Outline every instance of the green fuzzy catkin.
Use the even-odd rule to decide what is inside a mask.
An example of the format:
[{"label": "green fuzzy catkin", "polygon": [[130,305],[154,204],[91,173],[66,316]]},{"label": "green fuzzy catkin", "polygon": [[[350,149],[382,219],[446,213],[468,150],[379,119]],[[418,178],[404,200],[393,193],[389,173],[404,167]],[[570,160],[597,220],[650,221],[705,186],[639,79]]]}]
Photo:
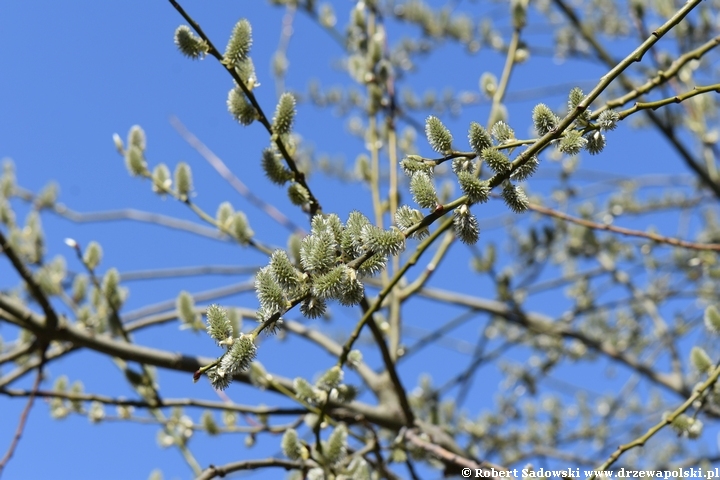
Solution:
[{"label": "green fuzzy catkin", "polygon": [[357,388],[351,385],[341,384],[335,389],[336,395],[336,400],[341,403],[347,403],[351,402],[358,396],[359,392]]},{"label": "green fuzzy catkin", "polygon": [[203,413],[200,420],[200,423],[208,435],[212,436],[216,435],[220,433],[220,429],[215,420],[211,411],[206,410]]},{"label": "green fuzzy catkin", "polygon": [[87,293],[88,281],[88,277],[83,274],[76,274],[73,280],[71,291],[71,297],[76,304],[83,303],[86,297]]},{"label": "green fuzzy catkin", "polygon": [[248,57],[236,63],[235,70],[240,79],[244,82],[245,85],[250,91],[260,84],[257,81],[254,64],[251,58]]},{"label": "green fuzzy catkin", "polygon": [[323,299],[339,298],[345,285],[347,273],[345,265],[338,265],[326,273],[314,277],[312,289],[313,296]]},{"label": "green fuzzy catkin", "polygon": [[416,172],[413,176],[410,183],[410,189],[414,200],[421,208],[435,208],[437,204],[437,197],[435,188],[430,177],[425,172]]},{"label": "green fuzzy catkin", "polygon": [[371,468],[367,461],[361,456],[355,456],[349,464],[348,467],[348,471],[351,473],[353,480],[370,480],[374,477],[371,472]]},{"label": "green fuzzy catkin", "polygon": [[343,228],[340,218],[335,214],[330,214],[326,215],[318,215],[314,216],[311,222],[311,232],[314,234],[318,234],[322,232],[327,232],[331,234],[334,241],[339,244],[342,238]]},{"label": "green fuzzy catkin", "polygon": [[516,30],[520,30],[526,25],[527,17],[527,12],[528,0],[513,0],[510,2],[511,6],[511,13],[513,22],[513,26]]},{"label": "green fuzzy catkin", "polygon": [[110,307],[116,311],[120,309],[123,301],[123,294],[119,286],[120,279],[118,270],[111,267],[106,273],[103,279],[103,284],[102,286],[104,295]]},{"label": "green fuzzy catkin", "polygon": [[233,344],[229,351],[223,356],[219,367],[224,371],[226,375],[231,376],[238,372],[243,371],[248,369],[257,352],[257,348],[251,335],[242,334],[235,339]]},{"label": "green fuzzy catkin", "polygon": [[529,159],[522,165],[516,168],[512,173],[510,177],[514,180],[519,181],[523,181],[531,177],[536,171],[539,165],[539,162],[536,156],[534,156]]},{"label": "green fuzzy catkin", "polygon": [[207,375],[208,379],[213,387],[214,388],[221,391],[226,389],[232,381],[232,377],[226,374],[224,370],[219,367],[208,370]]},{"label": "green fuzzy catkin", "polygon": [[277,249],[272,253],[270,261],[270,271],[275,281],[287,292],[292,293],[300,286],[300,272],[294,267],[285,251]]},{"label": "green fuzzy catkin", "polygon": [[241,124],[245,126],[249,125],[256,120],[257,116],[256,110],[246,98],[244,93],[240,87],[238,86],[230,90],[228,94],[227,104],[228,110],[233,117]]},{"label": "green fuzzy catkin", "polygon": [[153,169],[152,178],[152,191],[164,197],[166,190],[169,190],[172,185],[171,175],[168,167],[164,163],[160,163]]},{"label": "green fuzzy catkin", "polygon": [[431,166],[423,162],[423,158],[417,155],[408,155],[399,163],[402,169],[406,176],[412,177],[415,173],[420,172],[426,173],[429,177],[433,177],[433,170]]},{"label": "green fuzzy catkin", "polygon": [[572,156],[578,154],[582,148],[584,148],[587,142],[587,141],[578,130],[568,130],[557,145],[559,150],[563,153]]},{"label": "green fuzzy catkin", "polygon": [[293,121],[296,114],[296,102],[294,96],[289,93],[283,93],[281,96],[277,105],[272,128],[274,134],[279,135],[283,135],[289,133],[292,127]]},{"label": "green fuzzy catkin", "polygon": [[209,52],[209,47],[206,41],[195,35],[193,31],[186,25],[181,25],[176,30],[174,36],[174,42],[182,54],[192,59],[201,59]]},{"label": "green fuzzy catkin", "polygon": [[587,142],[585,145],[585,149],[592,155],[598,154],[604,149],[606,142],[606,138],[601,132],[596,130],[588,135],[586,138]]},{"label": "green fuzzy catkin", "polygon": [[392,227],[387,231],[373,225],[366,225],[363,229],[362,236],[364,243],[370,250],[383,255],[396,255],[402,252],[405,247],[405,237],[399,229]]},{"label": "green fuzzy catkin", "polygon": [[433,149],[437,152],[445,155],[451,153],[452,149],[452,136],[450,132],[437,117],[431,115],[427,117],[426,122],[425,131],[428,142]]},{"label": "green fuzzy catkin", "polygon": [[184,328],[194,328],[197,323],[197,315],[195,311],[195,304],[192,295],[186,291],[181,291],[176,300],[176,308],[179,320]]},{"label": "green fuzzy catkin", "polygon": [[128,171],[132,176],[141,176],[147,173],[147,164],[141,149],[134,145],[131,145],[125,152],[125,164]]},{"label": "green fuzzy catkin", "polygon": [[311,319],[318,318],[324,315],[326,311],[327,306],[326,302],[322,299],[310,296],[310,297],[304,299],[300,306],[300,310],[301,314],[307,318]]},{"label": "green fuzzy catkin", "polygon": [[247,57],[250,51],[252,44],[252,29],[250,23],[245,19],[241,19],[236,23],[226,48],[224,56],[224,61],[227,66],[235,65]]},{"label": "green fuzzy catkin", "polygon": [[[418,223],[424,218],[422,212],[421,212],[406,205],[403,205],[396,210],[395,218],[398,228],[404,231],[408,230],[409,228]],[[427,227],[415,231],[410,238],[421,239],[429,235]]]},{"label": "green fuzzy catkin", "polygon": [[371,222],[365,215],[358,211],[351,211],[341,235],[340,243],[343,254],[349,259],[353,259],[360,255],[363,251],[362,229]]},{"label": "green fuzzy catkin", "polygon": [[343,424],[339,424],[329,437],[325,448],[323,452],[326,458],[330,464],[336,464],[344,458],[347,452],[347,434],[348,436],[347,427]]},{"label": "green fuzzy catkin", "polygon": [[344,278],[344,282],[339,299],[340,303],[345,306],[352,306],[360,304],[364,296],[364,285],[357,278],[357,271],[353,269],[346,267],[347,273]]},{"label": "green fuzzy catkin", "polygon": [[581,88],[577,87],[573,87],[569,93],[568,98],[568,110],[571,112],[580,104],[584,97],[584,94]]},{"label": "green fuzzy catkin", "polygon": [[468,245],[473,245],[478,242],[479,234],[479,226],[477,220],[466,205],[461,205],[453,211],[453,229],[457,237],[464,243]]},{"label": "green fuzzy catkin", "polygon": [[269,267],[265,267],[257,272],[255,279],[255,287],[257,296],[261,306],[265,310],[272,315],[277,312],[284,313],[288,306],[288,303],[282,288],[275,280],[272,275]]},{"label": "green fuzzy catkin", "polygon": [[347,365],[353,368],[357,367],[361,363],[363,359],[363,355],[361,351],[355,349],[350,351],[347,357]]},{"label": "green fuzzy catkin", "polygon": [[608,131],[613,130],[617,127],[617,123],[619,120],[619,114],[612,110],[604,110],[599,116],[597,122],[601,129]]},{"label": "green fuzzy catkin", "polygon": [[313,386],[302,377],[296,377],[293,382],[293,386],[295,391],[295,395],[299,400],[307,402],[312,404],[316,403],[319,399],[318,393]]},{"label": "green fuzzy catkin", "polygon": [[240,244],[245,245],[249,244],[254,234],[254,232],[250,226],[246,215],[242,212],[235,212],[233,216],[233,220],[231,229],[235,238]]},{"label": "green fuzzy catkin", "polygon": [[294,428],[289,428],[284,432],[281,442],[281,447],[284,455],[291,460],[296,461],[302,459],[302,451],[303,447]]},{"label": "green fuzzy catkin", "polygon": [[218,345],[226,341],[233,336],[233,328],[226,310],[215,304],[213,304],[208,307],[206,311],[207,325],[206,329],[209,336],[215,340]]},{"label": "green fuzzy catkin", "polygon": [[692,347],[690,358],[693,365],[696,370],[701,373],[709,373],[713,370],[714,365],[711,359],[705,350],[698,346]]},{"label": "green fuzzy catkin", "polygon": [[704,324],[707,330],[712,333],[716,334],[720,333],[720,313],[715,305],[710,305],[705,309],[704,316]]},{"label": "green fuzzy catkin", "polygon": [[524,191],[520,187],[516,186],[509,182],[505,182],[502,193],[502,198],[511,210],[516,213],[521,213],[527,210],[529,203],[529,201]]},{"label": "green fuzzy catkin", "polygon": [[458,175],[458,180],[463,193],[467,196],[470,203],[483,203],[487,201],[490,192],[490,188],[488,182],[479,180],[472,172],[462,171]]},{"label": "green fuzzy catkin", "polygon": [[37,195],[35,198],[35,208],[41,210],[45,208],[51,208],[54,206],[60,192],[60,188],[56,182],[50,181]]},{"label": "green fuzzy catkin", "polygon": [[387,260],[387,256],[379,253],[376,253],[368,259],[364,261],[357,271],[362,276],[373,276],[382,271],[386,268]]},{"label": "green fuzzy catkin", "polygon": [[188,195],[192,190],[192,175],[191,170],[188,164],[184,162],[180,162],[176,167],[175,174],[175,183],[177,192],[182,200],[187,200]]},{"label": "green fuzzy catkin", "polygon": [[479,80],[479,87],[482,92],[489,98],[493,97],[497,89],[497,77],[490,72],[484,72],[481,76]]},{"label": "green fuzzy catkin", "polygon": [[302,238],[297,233],[293,233],[288,237],[287,246],[287,250],[292,261],[294,265],[300,265],[300,249]]},{"label": "green fuzzy catkin", "polygon": [[103,252],[101,245],[95,241],[91,241],[88,245],[84,253],[83,257],[83,261],[89,270],[95,270],[102,260]]},{"label": "green fuzzy catkin", "polygon": [[307,205],[310,201],[310,195],[308,191],[304,186],[299,183],[293,182],[288,188],[287,193],[290,200],[294,205],[301,206]]},{"label": "green fuzzy catkin", "polygon": [[225,201],[221,203],[218,207],[215,218],[218,225],[221,230],[230,230],[232,226],[234,219],[233,217],[235,212],[230,202]]},{"label": "green fuzzy catkin", "polygon": [[326,231],[315,234],[309,235],[304,238],[301,243],[300,252],[301,265],[306,272],[316,275],[325,273],[335,266],[337,260],[336,257],[337,244],[332,233]]},{"label": "green fuzzy catkin", "polygon": [[128,135],[128,147],[134,146],[138,148],[143,152],[145,151],[146,147],[146,135],[143,129],[138,125],[133,125],[130,129]]},{"label": "green fuzzy catkin", "polygon": [[283,165],[281,158],[271,149],[265,149],[262,153],[262,167],[267,177],[275,184],[282,185],[293,179],[293,173]]},{"label": "green fuzzy catkin", "polygon": [[452,168],[453,172],[457,175],[461,172],[465,172],[474,173],[475,169],[474,163],[472,159],[467,157],[460,157],[452,160]]},{"label": "green fuzzy catkin", "polygon": [[511,167],[511,163],[508,157],[498,150],[491,147],[483,150],[481,155],[488,167],[495,173],[503,175],[509,172]]},{"label": "green fuzzy catkin", "polygon": [[491,133],[498,143],[502,144],[511,140],[515,138],[514,130],[507,124],[503,121],[498,121],[492,126]]},{"label": "green fuzzy catkin", "polygon": [[[571,114],[580,104],[585,96],[582,90],[578,87],[574,87],[570,92],[568,98],[568,110]],[[584,124],[588,123],[592,114],[591,110],[588,108],[581,112],[578,118],[580,124]]]},{"label": "green fuzzy catkin", "polygon": [[468,137],[469,143],[473,151],[479,156],[480,156],[483,150],[492,146],[492,140],[491,136],[486,129],[476,122],[472,122],[469,128]]},{"label": "green fuzzy catkin", "polygon": [[332,367],[321,375],[321,377],[317,380],[315,385],[318,389],[329,392],[331,390],[337,387],[343,380],[344,375],[343,370],[337,365]]},{"label": "green fuzzy catkin", "polygon": [[534,126],[539,135],[542,136],[555,129],[558,125],[560,121],[559,117],[557,117],[547,105],[540,103],[533,108],[532,117]]}]

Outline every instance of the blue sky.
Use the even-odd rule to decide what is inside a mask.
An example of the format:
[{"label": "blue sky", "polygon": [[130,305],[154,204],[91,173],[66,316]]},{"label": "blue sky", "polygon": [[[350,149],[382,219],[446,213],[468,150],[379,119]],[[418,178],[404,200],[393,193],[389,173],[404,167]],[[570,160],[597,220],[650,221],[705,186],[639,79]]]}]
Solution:
[{"label": "blue sky", "polygon": [[[286,200],[283,191],[265,179],[260,168],[260,152],[267,144],[267,133],[257,124],[244,129],[231,119],[224,104],[233,82],[214,59],[193,62],[180,55],[172,41],[175,28],[184,22],[167,1],[2,2],[0,9],[0,156],[14,160],[20,185],[35,192],[52,180],[59,182],[62,202],[76,211],[89,212],[132,208],[200,222],[182,204],[153,195],[147,182],[129,176],[111,141],[115,132],[124,138],[131,125],[140,124],[147,133],[149,164],[187,162],[192,166],[196,195],[193,200],[213,215],[219,203],[226,200],[247,213],[253,228],[263,242],[284,247],[287,233],[236,193],[174,130],[168,119],[175,115],[223,160],[257,194],[269,200],[299,225],[307,225],[306,216]],[[40,400],[31,414],[23,440],[5,472],[5,478],[91,478],[101,472],[104,478],[145,478],[153,468],[161,468],[166,478],[189,478],[191,473],[176,450],[156,447],[156,426],[108,422],[95,426],[80,415],[54,422]],[[127,222],[76,224],[51,215],[43,215],[49,257],[65,254],[71,272],[81,268],[63,241],[70,236],[84,246],[95,239],[105,250],[101,269],[115,266],[122,272],[198,265],[263,265],[266,257],[255,251],[151,225]],[[253,54],[261,86],[257,91],[259,101],[270,114],[278,98],[268,63],[278,44],[284,11],[261,2],[188,2],[184,5],[222,50],[235,21],[244,16],[253,24]],[[676,158],[663,154],[665,146],[653,135],[624,129],[608,134],[608,149],[599,157],[584,157],[583,166],[595,177],[644,174],[685,174]],[[313,78],[323,85],[349,84],[346,74],[335,67],[343,52],[306,16],[296,15],[289,52],[290,66],[286,82],[290,90],[305,91]],[[478,93],[478,77],[487,70],[499,76],[504,58],[487,49],[472,57],[463,56],[461,47],[449,43],[418,63],[418,71],[408,78],[418,90],[451,88]],[[347,121],[326,110],[300,104],[296,129],[316,151],[351,163],[364,149],[362,141],[347,135]],[[564,82],[591,87],[604,70],[588,61],[558,63],[551,57],[518,66],[509,91],[519,92]],[[98,354],[76,353],[50,366],[48,376],[53,379],[64,373],[83,382],[87,392],[133,396],[112,362]],[[269,339],[262,343],[258,359],[270,370],[289,377],[316,373],[332,365],[333,358],[296,339],[280,342]],[[127,282],[131,292],[125,313],[155,302],[174,299],[180,289],[195,293],[251,279],[248,275],[181,278],[171,281]],[[208,439],[199,433],[191,444],[202,466],[277,454],[280,437],[261,436],[253,450],[244,450],[242,435]],[[327,211],[337,212],[343,220],[351,209],[369,210],[368,191],[358,184],[342,184],[317,173],[309,181]],[[137,342],[210,357],[219,353],[209,338],[165,326],[138,333]],[[469,274],[467,248],[457,244],[433,283],[492,298],[488,283]],[[401,368],[408,390],[415,386],[421,372],[428,372],[441,383],[453,361],[465,366],[470,356],[434,346],[430,355]],[[163,396],[218,399],[206,381],[193,385],[188,375],[160,371]],[[0,449],[8,444],[24,401],[1,398]],[[485,392],[494,392],[502,377],[489,369],[465,405],[474,413],[493,402]],[[446,121],[460,143],[470,120],[486,122],[488,103],[463,109],[462,115]],[[226,393],[237,402],[291,405],[284,398],[260,394],[246,386],[234,385]],[[519,139],[529,137],[531,100],[508,104]],[[409,325],[428,330],[438,323],[432,302],[421,302]],[[357,318],[356,313],[338,310],[334,322],[320,327],[331,336],[347,330]],[[219,301],[254,309],[257,304],[252,292]],[[480,215],[481,223],[507,213],[498,202],[491,202]],[[505,238],[502,229],[483,232],[480,246]],[[542,98],[550,106],[559,110],[565,103],[565,93]],[[10,265],[0,260],[0,286],[10,285]],[[546,190],[556,181],[540,174],[531,189]],[[454,338],[473,340],[479,326],[470,324]],[[555,314],[546,299],[529,301],[528,305]],[[339,25],[344,25],[347,6],[345,1],[338,6]],[[431,154],[420,131],[417,142],[421,154]],[[544,163],[540,173],[557,172],[557,164]],[[15,332],[3,326],[0,335],[11,340]],[[18,202],[18,218],[23,218],[29,209]],[[586,383],[573,372],[565,372],[576,384]],[[469,12],[481,11],[477,3],[464,3]],[[628,45],[618,44],[618,54],[629,51]],[[421,122],[428,111],[412,113]],[[536,40],[548,43],[540,28]],[[442,311],[444,320],[459,312]],[[457,277],[468,278],[458,286]]]}]

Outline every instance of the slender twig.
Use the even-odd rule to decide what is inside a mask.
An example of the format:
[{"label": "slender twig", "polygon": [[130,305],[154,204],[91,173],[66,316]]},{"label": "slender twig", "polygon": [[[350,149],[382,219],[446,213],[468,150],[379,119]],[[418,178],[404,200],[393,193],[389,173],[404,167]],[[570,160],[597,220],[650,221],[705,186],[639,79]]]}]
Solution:
[{"label": "slender twig", "polygon": [[321,205],[306,182],[304,173],[299,170],[294,159],[290,154],[287,147],[282,139],[280,135],[274,135],[272,124],[268,119],[252,91],[246,84],[246,79],[241,79],[234,66],[226,63],[224,57],[216,48],[210,39],[196,21],[180,6],[176,0],[169,0],[170,3],[178,12],[192,27],[201,38],[205,41],[208,46],[208,53],[212,56],[216,58],[223,67],[233,78],[253,107],[257,115],[257,121],[261,123],[274,140],[274,142],[290,169],[294,174],[295,180],[308,191],[310,207],[309,212],[312,216],[322,211]]},{"label": "slender twig", "polygon": [[184,125],[176,116],[170,116],[170,123],[185,141],[197,151],[234,189],[250,202],[282,226],[291,231],[303,236],[306,232],[300,227],[293,222],[278,209],[253,193],[226,165],[222,160],[190,131]]},{"label": "slender twig", "polygon": [[[477,463],[473,460],[463,457],[440,446],[435,443],[426,440],[420,437],[416,431],[408,428],[405,432],[404,437],[415,446],[432,454],[444,462],[456,465],[465,468],[469,468],[475,471],[476,469],[486,471],[492,469],[498,472],[507,472],[506,468],[486,462]],[[491,477],[489,476],[485,478],[501,478],[499,477]]]},{"label": "slender twig", "polygon": [[607,224],[603,224],[568,215],[562,212],[535,204],[530,203],[528,208],[539,213],[553,217],[592,229],[608,231],[624,235],[644,238],[656,242],[694,250],[709,251],[720,251],[720,244],[707,244],[691,242],[671,237],[664,236],[653,233],[630,229]]},{"label": "slender twig", "polygon": [[110,397],[97,394],[65,392],[61,391],[50,391],[40,390],[35,392],[26,390],[0,388],[0,394],[9,397],[30,397],[34,392],[37,397],[48,398],[59,398],[72,401],[95,402],[111,405],[149,409],[158,408],[183,407],[191,407],[224,411],[230,411],[247,414],[258,415],[274,415],[278,416],[295,415],[304,415],[308,411],[303,408],[289,408],[258,406],[240,405],[233,403],[186,398],[170,399],[166,398],[162,399],[160,404],[150,403],[144,400],[138,400]]},{"label": "slender twig", "polygon": [[662,373],[656,370],[653,365],[640,360],[629,351],[621,351],[609,341],[602,339],[595,339],[580,331],[574,329],[564,323],[542,314],[530,312],[518,312],[502,302],[480,298],[439,289],[426,287],[418,292],[420,296],[458,305],[466,306],[497,315],[509,321],[520,325],[536,333],[560,336],[579,340],[591,349],[597,351],[639,373],[653,382],[683,396],[688,395],[688,390],[681,378],[676,375]]},{"label": "slender twig", "polygon": [[618,112],[621,120],[639,111],[650,109],[651,110],[655,110],[663,106],[675,103],[680,103],[695,96],[710,92],[720,92],[720,84],[712,84],[714,85],[702,86],[697,86],[687,92],[659,100],[650,102],[636,102],[634,106],[628,109]]},{"label": "slender twig", "polygon": [[0,477],[2,472],[9,461],[12,457],[18,445],[24,431],[27,420],[31,409],[38,392],[43,375],[43,361],[38,368],[37,375],[31,390],[29,393],[27,402],[20,416],[18,424],[13,439],[4,456],[0,461]]},{"label": "slender twig", "polygon": [[594,111],[592,117],[596,118],[605,110],[619,107],[644,94],[650,92],[653,88],[666,82],[671,78],[678,74],[681,68],[692,60],[697,60],[714,48],[720,44],[720,36],[716,36],[701,46],[693,50],[683,54],[673,61],[667,69],[659,71],[656,76],[650,79],[644,84],[635,88],[626,94],[615,99],[607,101],[606,104]]},{"label": "slender twig", "polygon": [[246,470],[256,470],[273,467],[278,467],[286,470],[301,469],[308,469],[317,465],[313,462],[308,461],[304,462],[275,458],[267,458],[269,459],[249,460],[234,462],[219,466],[211,465],[203,471],[200,475],[196,477],[196,480],[210,480],[217,477],[224,477],[229,474],[234,472]]},{"label": "slender twig", "polygon": [[[720,366],[716,366],[705,382],[693,389],[693,393],[677,408],[669,414],[664,416],[663,420],[653,426],[642,435],[630,442],[619,446],[604,463],[595,470],[602,471],[606,470],[611,466],[626,452],[634,448],[641,447],[657,433],[662,429],[673,422],[689,408],[711,388],[714,386],[720,376]],[[596,476],[594,473],[588,480],[595,480]]]},{"label": "slender twig", "polygon": [[[208,228],[193,222],[179,219],[164,215],[133,209],[126,209],[95,212],[77,212],[60,203],[54,203],[49,209],[54,213],[75,223],[96,223],[123,220],[128,220],[153,224],[177,230],[184,231],[216,240],[227,241],[227,237],[215,229]],[[35,202],[37,197],[31,192],[19,187],[13,193],[24,201]]]},{"label": "slender twig", "polygon": [[23,356],[31,353],[37,349],[37,345],[36,342],[28,342],[17,346],[13,349],[2,354],[0,354],[0,366],[8,362],[11,362]]},{"label": "slender twig", "polygon": [[239,243],[248,245],[267,255],[271,255],[274,250],[270,247],[252,238],[246,239],[239,239],[228,225],[222,224],[213,217],[207,213],[190,199],[189,195],[182,194],[172,189],[169,185],[163,184],[156,179],[149,171],[146,170],[138,175],[151,181],[158,192],[172,197],[189,208],[200,218],[207,223],[213,226]]},{"label": "slender twig", "polygon": [[507,90],[515,62],[516,55],[520,40],[521,28],[514,28],[509,47],[506,55],[506,59],[505,63],[499,84],[493,96],[491,109],[489,114],[487,126],[490,128],[494,122]]},{"label": "slender twig", "polygon": [[179,267],[163,269],[142,270],[125,272],[120,274],[120,278],[121,282],[152,280],[166,278],[174,278],[190,276],[221,275],[235,276],[240,275],[254,274],[262,267],[256,266],[239,266],[217,265],[204,265],[192,267]]}]

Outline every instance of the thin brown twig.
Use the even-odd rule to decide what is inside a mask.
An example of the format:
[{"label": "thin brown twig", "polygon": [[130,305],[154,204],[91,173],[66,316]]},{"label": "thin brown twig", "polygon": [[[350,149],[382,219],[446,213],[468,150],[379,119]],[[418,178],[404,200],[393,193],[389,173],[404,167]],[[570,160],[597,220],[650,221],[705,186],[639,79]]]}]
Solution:
[{"label": "thin brown twig", "polygon": [[[485,471],[493,469],[497,472],[506,472],[507,468],[489,463],[484,461],[479,463],[473,460],[463,457],[458,454],[445,449],[436,443],[424,439],[413,429],[407,429],[404,434],[404,438],[416,446],[434,455],[445,463],[453,464],[463,468],[469,468],[473,470],[481,470]],[[498,477],[485,477],[488,478],[500,478]]]},{"label": "thin brown twig", "polygon": [[261,468],[276,467],[284,468],[285,470],[298,469],[307,469],[316,465],[313,463],[274,458],[267,458],[269,459],[249,460],[241,461],[230,463],[220,466],[211,465],[202,472],[195,480],[209,480],[218,477],[225,477],[227,474],[244,470],[256,470]]},{"label": "thin brown twig", "polygon": [[720,244],[708,244],[692,242],[671,237],[668,237],[653,233],[636,230],[605,224],[598,223],[572,216],[556,210],[531,203],[528,208],[539,213],[593,229],[600,230],[609,231],[620,234],[648,239],[656,242],[689,249],[705,251],[720,251]]},{"label": "thin brown twig", "polygon": [[[164,215],[133,209],[125,209],[83,213],[75,211],[61,203],[56,203],[47,208],[52,212],[73,222],[80,223],[91,223],[124,220],[128,220],[153,224],[177,230],[185,231],[217,240],[225,241],[229,239],[216,229],[208,228],[190,221],[183,220]],[[23,200],[32,203],[36,202],[36,196],[31,192],[17,186],[12,194]]]},{"label": "thin brown twig", "polygon": [[42,380],[43,374],[44,361],[42,361],[38,367],[36,377],[25,406],[20,416],[18,424],[12,441],[5,455],[0,462],[0,477],[2,473],[5,467],[14,454],[24,431],[27,420],[31,409],[33,405]]},{"label": "thin brown twig", "polygon": [[95,402],[111,405],[152,409],[157,408],[180,407],[192,407],[225,411],[230,411],[247,414],[258,415],[302,415],[307,413],[307,409],[240,405],[232,403],[186,398],[171,399],[165,398],[158,404],[148,402],[144,400],[139,400],[110,397],[96,394],[39,390],[31,391],[25,390],[0,388],[0,395],[11,397],[29,397],[33,395],[43,398],[58,398],[72,401]]}]

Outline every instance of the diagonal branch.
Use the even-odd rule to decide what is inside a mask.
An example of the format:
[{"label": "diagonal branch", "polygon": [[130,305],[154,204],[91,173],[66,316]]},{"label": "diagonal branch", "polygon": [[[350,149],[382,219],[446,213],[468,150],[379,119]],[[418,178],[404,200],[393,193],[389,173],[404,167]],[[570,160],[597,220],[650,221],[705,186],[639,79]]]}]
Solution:
[{"label": "diagonal branch", "polygon": [[32,296],[38,303],[44,312],[46,320],[45,321],[47,327],[50,331],[58,327],[58,316],[50,304],[49,300],[33,277],[31,272],[24,263],[17,255],[1,231],[0,232],[0,253],[4,253],[8,258],[15,269],[25,282]]},{"label": "diagonal branch", "polygon": [[257,119],[265,128],[274,140],[274,142],[291,170],[294,174],[295,180],[307,190],[310,198],[310,212],[311,216],[321,212],[322,208],[306,181],[304,173],[299,170],[295,161],[289,152],[288,148],[278,134],[274,135],[272,126],[255,96],[233,67],[226,64],[223,57],[200,26],[179,4],[176,0],[168,0],[171,4],[178,12],[192,27],[197,33],[207,44],[209,49],[208,53],[217,59],[224,68],[234,79],[252,105],[257,114]]},{"label": "diagonal branch", "polygon": [[530,203],[528,208],[539,213],[566,221],[592,229],[608,231],[624,235],[648,239],[656,242],[694,250],[709,251],[720,251],[720,244],[710,244],[691,242],[672,237],[668,237],[653,233],[605,224],[594,222],[569,215],[559,211],[536,204]]}]

